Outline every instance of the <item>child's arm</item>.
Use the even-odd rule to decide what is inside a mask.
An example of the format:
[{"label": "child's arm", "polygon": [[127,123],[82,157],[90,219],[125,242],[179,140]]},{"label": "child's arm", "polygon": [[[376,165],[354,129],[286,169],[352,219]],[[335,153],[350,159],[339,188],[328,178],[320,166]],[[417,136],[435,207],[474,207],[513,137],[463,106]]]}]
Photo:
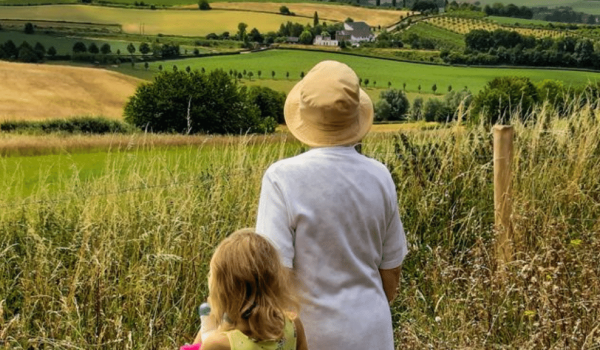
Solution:
[{"label": "child's arm", "polygon": [[296,317],[294,320],[296,330],[297,338],[297,343],[296,350],[308,350],[308,347],[303,325],[299,317]]},{"label": "child's arm", "polygon": [[379,270],[382,283],[384,291],[389,303],[393,301],[397,295],[400,283],[401,266],[391,269]]},{"label": "child's arm", "polygon": [[231,350],[229,340],[226,334],[220,332],[216,332],[211,335],[202,343],[201,350]]}]

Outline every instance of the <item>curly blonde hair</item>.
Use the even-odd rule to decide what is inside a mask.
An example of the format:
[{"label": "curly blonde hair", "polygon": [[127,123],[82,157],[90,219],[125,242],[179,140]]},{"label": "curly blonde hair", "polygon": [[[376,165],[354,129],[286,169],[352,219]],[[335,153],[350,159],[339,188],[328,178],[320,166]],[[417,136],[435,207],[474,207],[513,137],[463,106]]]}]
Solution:
[{"label": "curly blonde hair", "polygon": [[248,336],[258,341],[274,339],[280,339],[283,335],[286,313],[292,311],[298,313],[300,303],[291,271],[283,266],[279,255],[274,246],[264,237],[255,233],[254,229],[241,229],[232,234],[219,244],[210,262],[209,285],[209,301],[211,305],[211,313],[222,331],[234,329],[237,323],[243,319],[248,321],[250,332]]}]

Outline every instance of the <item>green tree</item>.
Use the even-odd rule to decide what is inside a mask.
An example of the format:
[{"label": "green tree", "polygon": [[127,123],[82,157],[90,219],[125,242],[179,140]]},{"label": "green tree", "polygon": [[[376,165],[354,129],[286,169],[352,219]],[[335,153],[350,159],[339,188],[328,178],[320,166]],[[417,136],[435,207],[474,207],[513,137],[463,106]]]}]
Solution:
[{"label": "green tree", "polygon": [[403,85],[403,90],[406,91],[406,82],[404,82]]},{"label": "green tree", "polygon": [[410,108],[410,104],[404,92],[396,89],[391,89],[380,92],[380,99],[375,106],[375,120],[380,121],[399,121],[407,119],[406,115]]},{"label": "green tree", "polygon": [[46,50],[44,46],[41,43],[37,42],[36,43],[34,47],[34,50],[40,60],[43,60],[46,54]]},{"label": "green tree", "polygon": [[87,48],[85,44],[82,42],[76,42],[73,46],[72,50],[74,54],[75,53],[83,53],[87,52]]},{"label": "green tree", "polygon": [[172,70],[173,68],[173,72],[177,72],[178,71],[178,67],[175,65],[174,64]]},{"label": "green tree", "polygon": [[425,121],[432,122],[444,122],[448,121],[448,117],[453,113],[448,108],[444,102],[436,98],[430,98],[425,104],[423,110],[423,116]]},{"label": "green tree", "polygon": [[33,34],[35,32],[34,27],[32,23],[29,22],[25,24],[24,30],[25,34]]},{"label": "green tree", "polygon": [[451,92],[452,90],[452,85],[449,85],[448,88],[448,92]]},{"label": "green tree", "polygon": [[101,46],[100,51],[101,53],[105,55],[110,54],[111,52],[111,48],[110,44],[106,43],[105,43]]},{"label": "green tree", "polygon": [[97,45],[93,42],[89,44],[88,48],[88,52],[94,54],[98,54],[100,51]]},{"label": "green tree", "polygon": [[422,119],[423,102],[423,98],[419,97],[418,97],[413,100],[413,103],[410,114],[411,119],[416,121]]},{"label": "green tree", "polygon": [[437,85],[435,84],[433,84],[432,89],[433,93],[435,94],[437,90]]},{"label": "green tree", "polygon": [[191,67],[189,66],[186,67],[186,72],[189,73],[191,72]]},{"label": "green tree", "polygon": [[289,72],[290,71],[286,72],[286,78],[289,79]]},{"label": "green tree", "polygon": [[347,23],[351,23],[355,21],[351,18],[349,17],[347,17],[344,22]]},{"label": "green tree", "polygon": [[419,94],[421,91],[421,86],[419,83],[418,88]]},{"label": "green tree", "polygon": [[281,14],[286,15],[291,15],[291,13],[288,7],[286,6],[281,6],[279,10]]},{"label": "green tree", "polygon": [[198,2],[198,6],[200,10],[210,10],[211,8],[208,1],[206,0],[201,0]]},{"label": "green tree", "polygon": [[530,113],[534,106],[538,101],[538,91],[529,78],[521,77],[500,77],[493,80],[486,85],[474,98],[472,103],[473,107],[471,112],[472,122],[476,123],[482,120],[487,124],[507,123],[513,115],[522,119]]},{"label": "green tree", "polygon": [[261,70],[258,70],[257,73],[259,80],[260,78],[262,73]]},{"label": "green tree", "polygon": [[117,49],[116,53],[118,56],[122,54],[121,53],[120,49]]},{"label": "green tree", "polygon": [[299,43],[306,45],[311,45],[313,41],[313,37],[310,31],[306,30],[304,31],[303,31],[299,38]]},{"label": "green tree", "polygon": [[305,75],[305,74],[302,70],[300,74],[301,79],[303,79]]},{"label": "green tree", "polygon": [[39,57],[34,50],[27,42],[23,42],[20,46],[18,50],[18,53],[17,60],[21,62],[30,63],[35,63],[39,61]]},{"label": "green tree", "polygon": [[392,88],[391,87],[391,82],[388,81],[388,89]]},{"label": "green tree", "polygon": [[252,80],[252,78],[254,74],[252,74],[254,73],[250,71],[249,73],[248,71],[248,76],[250,80],[251,82]]},{"label": "green tree", "polygon": [[151,49],[150,45],[146,42],[144,42],[139,45],[139,51],[142,55],[146,55],[146,54],[150,53]]},{"label": "green tree", "polygon": [[145,70],[148,70],[149,66],[149,63],[147,62],[145,62],[144,65]]},{"label": "green tree", "polygon": [[162,71],[163,70],[163,66],[161,65],[158,66],[159,71]]},{"label": "green tree", "polygon": [[240,22],[238,25],[238,33],[237,33],[239,40],[245,41],[244,40],[246,36],[246,30],[248,26],[246,23]]},{"label": "green tree", "polygon": [[153,132],[203,133],[224,134],[257,133],[270,132],[274,131],[276,123],[273,117],[262,118],[260,108],[251,102],[246,88],[240,88],[225,71],[218,69],[205,74],[194,71],[189,74],[182,72],[164,72],[157,75],[153,82],[140,85],[126,104],[124,111],[125,118],[127,122]]},{"label": "green tree", "polygon": [[285,93],[276,91],[267,87],[256,86],[252,86],[248,92],[248,95],[250,102],[258,106],[261,112],[261,117],[266,118],[271,117],[279,124],[285,124],[284,115],[283,113],[286,97]]},{"label": "green tree", "polygon": [[275,76],[275,71],[272,71],[271,74],[273,80]]},{"label": "green tree", "polygon": [[134,54],[136,50],[134,45],[131,43],[129,43],[127,47],[127,51],[132,55]]},{"label": "green tree", "polygon": [[314,12],[313,21],[313,26],[317,26],[319,23],[319,17],[317,11]]},{"label": "green tree", "polygon": [[56,48],[55,50],[54,46],[50,46],[52,47],[49,47],[47,53],[50,57],[54,57],[57,53]]},{"label": "green tree", "polygon": [[370,82],[368,78],[364,80],[365,87],[368,87],[369,83]]}]

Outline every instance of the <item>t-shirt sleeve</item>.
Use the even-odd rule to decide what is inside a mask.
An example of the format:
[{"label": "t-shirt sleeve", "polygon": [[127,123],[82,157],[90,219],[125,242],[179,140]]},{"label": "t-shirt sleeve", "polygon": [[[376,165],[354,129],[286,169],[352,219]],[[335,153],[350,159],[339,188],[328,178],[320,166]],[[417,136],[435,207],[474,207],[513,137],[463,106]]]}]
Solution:
[{"label": "t-shirt sleeve", "polygon": [[383,242],[383,252],[382,261],[378,269],[392,269],[400,266],[408,252],[406,238],[402,223],[399,216],[397,196],[394,186],[391,197],[391,210],[389,213],[389,218],[387,228]]},{"label": "t-shirt sleeve", "polygon": [[293,268],[293,260],[295,255],[294,244],[294,232],[291,226],[290,214],[283,194],[275,179],[274,175],[267,171],[263,177],[259,203],[256,227],[256,232],[266,237],[271,240],[279,251],[284,267]]}]

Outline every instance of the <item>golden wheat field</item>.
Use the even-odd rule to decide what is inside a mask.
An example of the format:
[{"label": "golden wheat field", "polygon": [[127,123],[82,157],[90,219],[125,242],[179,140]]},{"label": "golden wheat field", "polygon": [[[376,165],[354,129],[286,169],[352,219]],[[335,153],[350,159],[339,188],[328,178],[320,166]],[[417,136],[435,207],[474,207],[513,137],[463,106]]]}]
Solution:
[{"label": "golden wheat field", "polygon": [[244,11],[222,11],[218,10],[206,11],[178,10],[146,10],[130,9],[96,6],[72,5],[54,5],[52,6],[15,6],[2,8],[0,17],[6,19],[23,19],[95,23],[104,24],[120,24],[124,32],[136,34],[140,33],[140,28],[143,23],[144,33],[149,35],[164,34],[191,36],[203,36],[212,32],[219,33],[225,31],[236,32],[238,23],[243,22],[247,23],[250,28],[256,27],[259,31],[264,32],[278,29],[281,23],[288,21],[290,17],[266,13],[251,13]]},{"label": "golden wheat field", "polygon": [[94,115],[101,115],[112,118],[122,118],[123,108],[126,101],[134,92],[141,80],[133,77],[101,69],[60,66],[0,62],[0,120],[37,120],[51,118],[63,118],[71,116]]},{"label": "golden wheat field", "polygon": [[[357,21],[363,21],[367,23],[371,26],[389,26],[399,21],[401,16],[406,18],[408,11],[385,10],[373,9],[358,7],[334,5],[306,3],[280,3],[258,2],[216,2],[211,4],[212,9],[229,9],[258,11],[278,13],[281,6],[284,5],[297,15],[311,17],[317,12],[319,17],[320,21],[336,21],[341,22],[349,17]],[[303,23],[307,20],[293,17],[287,17],[290,21]],[[195,5],[189,5],[189,7],[198,7]]]}]

